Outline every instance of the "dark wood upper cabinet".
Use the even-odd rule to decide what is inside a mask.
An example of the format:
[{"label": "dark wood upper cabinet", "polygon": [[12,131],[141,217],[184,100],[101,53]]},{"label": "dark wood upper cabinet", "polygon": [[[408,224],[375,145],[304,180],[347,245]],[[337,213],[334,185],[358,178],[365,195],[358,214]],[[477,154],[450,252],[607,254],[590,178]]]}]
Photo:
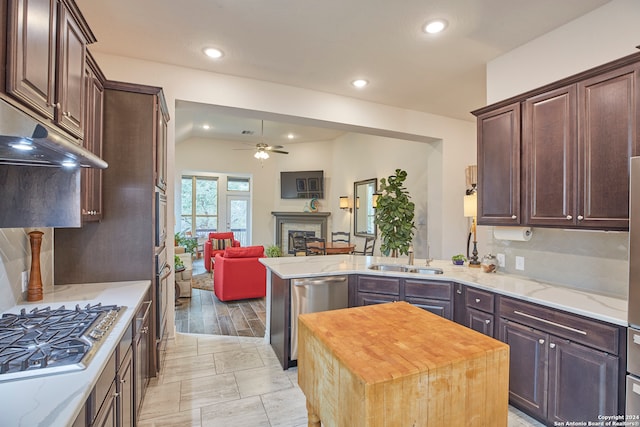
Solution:
[{"label": "dark wood upper cabinet", "polygon": [[58,0],[9,0],[7,38],[7,70],[6,91],[13,96],[47,118],[53,120],[55,107],[55,90],[57,39],[57,28]]},{"label": "dark wood upper cabinet", "polygon": [[640,54],[634,54],[473,112],[477,116],[478,136],[478,225],[526,225],[530,226],[616,230],[627,230],[628,224],[629,158],[640,154],[638,138],[640,134]]},{"label": "dark wood upper cabinet", "polygon": [[[86,98],[85,115],[85,133],[83,144],[85,148],[98,156],[102,158],[103,130],[104,88],[105,78],[92,56],[88,53],[85,71]],[[102,170],[93,168],[83,168],[81,172],[81,185],[82,191],[81,210],[83,222],[98,221],[102,219]]]},{"label": "dark wood upper cabinet", "polygon": [[517,225],[521,223],[520,206],[520,102],[481,114],[477,118],[478,150],[478,224],[487,225]]},{"label": "dark wood upper cabinet", "polygon": [[573,225],[577,216],[576,195],[577,160],[576,109],[576,86],[572,85],[545,93],[525,100],[523,110],[523,155],[525,223],[534,226],[566,226]]},{"label": "dark wood upper cabinet", "polygon": [[579,179],[578,194],[578,220],[580,225],[585,227],[619,229],[628,229],[629,195],[629,157],[638,155],[638,128],[640,124],[640,109],[638,92],[640,88],[639,64],[634,64],[578,83],[579,126],[578,131],[578,175]]},{"label": "dark wood upper cabinet", "polygon": [[8,7],[6,65],[6,81],[4,90],[13,97],[79,140],[84,137],[85,57],[87,44],[96,40],[74,2],[70,0],[9,0]]}]

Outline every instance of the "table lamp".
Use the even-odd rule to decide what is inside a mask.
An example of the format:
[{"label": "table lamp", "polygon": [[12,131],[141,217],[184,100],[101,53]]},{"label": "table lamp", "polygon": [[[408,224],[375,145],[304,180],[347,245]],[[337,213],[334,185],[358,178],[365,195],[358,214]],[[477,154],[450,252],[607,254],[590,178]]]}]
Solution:
[{"label": "table lamp", "polygon": [[[469,239],[473,233],[473,248],[472,255],[469,259],[469,267],[480,267],[480,263],[478,259],[476,227],[477,207],[477,192],[475,186],[471,190],[467,190],[466,194],[464,197],[464,216],[472,218],[472,222]],[[469,240],[467,243],[467,257],[469,254],[468,250],[469,244]]]}]

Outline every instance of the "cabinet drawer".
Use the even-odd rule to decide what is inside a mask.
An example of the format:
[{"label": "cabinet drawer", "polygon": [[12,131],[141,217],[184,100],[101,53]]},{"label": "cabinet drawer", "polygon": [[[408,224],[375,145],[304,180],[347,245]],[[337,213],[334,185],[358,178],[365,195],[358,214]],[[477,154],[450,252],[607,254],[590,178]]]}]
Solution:
[{"label": "cabinet drawer", "polygon": [[114,352],[102,372],[95,386],[90,399],[91,404],[90,406],[91,410],[90,411],[91,415],[90,419],[92,420],[96,417],[98,412],[108,396],[108,395],[114,391],[110,391],[111,387],[114,386],[114,382],[116,374],[116,352]]},{"label": "cabinet drawer", "polygon": [[468,287],[467,286],[465,300],[465,305],[472,308],[486,312],[490,313],[494,313],[494,303],[495,297],[492,293]]},{"label": "cabinet drawer", "polygon": [[400,279],[386,278],[370,276],[359,276],[357,288],[359,292],[369,292],[392,295],[400,295]]},{"label": "cabinet drawer", "polygon": [[448,282],[425,281],[409,280],[405,280],[405,293],[406,297],[425,297],[430,299],[451,300],[452,296],[452,284]]},{"label": "cabinet drawer", "polygon": [[575,342],[581,343],[612,354],[618,354],[620,343],[620,331],[618,327],[587,318],[526,302],[519,301],[504,297],[499,298],[499,316]]}]

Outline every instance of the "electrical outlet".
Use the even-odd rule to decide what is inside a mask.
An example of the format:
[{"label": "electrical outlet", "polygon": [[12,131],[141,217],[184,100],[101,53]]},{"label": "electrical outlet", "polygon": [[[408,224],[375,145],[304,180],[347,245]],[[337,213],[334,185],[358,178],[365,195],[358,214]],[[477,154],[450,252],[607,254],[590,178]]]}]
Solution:
[{"label": "electrical outlet", "polygon": [[521,271],[525,270],[525,258],[521,256],[516,256],[515,259],[515,266],[516,270],[521,270]]},{"label": "electrical outlet", "polygon": [[505,268],[505,254],[499,253],[497,255],[497,259],[499,267]]},{"label": "electrical outlet", "polygon": [[21,274],[21,278],[22,292],[26,292],[28,290],[29,272],[27,271],[23,271]]}]

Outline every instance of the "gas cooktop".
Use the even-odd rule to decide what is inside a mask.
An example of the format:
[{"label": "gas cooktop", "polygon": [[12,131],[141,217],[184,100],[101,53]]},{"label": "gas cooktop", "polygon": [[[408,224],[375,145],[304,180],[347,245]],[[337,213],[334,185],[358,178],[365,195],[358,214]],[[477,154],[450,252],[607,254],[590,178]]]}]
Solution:
[{"label": "gas cooktop", "polygon": [[29,311],[23,308],[19,313],[4,313],[0,319],[0,382],[37,376],[68,372],[85,369],[115,322],[126,307],[113,305],[89,304],[83,307],[77,305],[70,310],[62,306],[56,309],[35,307]]}]

